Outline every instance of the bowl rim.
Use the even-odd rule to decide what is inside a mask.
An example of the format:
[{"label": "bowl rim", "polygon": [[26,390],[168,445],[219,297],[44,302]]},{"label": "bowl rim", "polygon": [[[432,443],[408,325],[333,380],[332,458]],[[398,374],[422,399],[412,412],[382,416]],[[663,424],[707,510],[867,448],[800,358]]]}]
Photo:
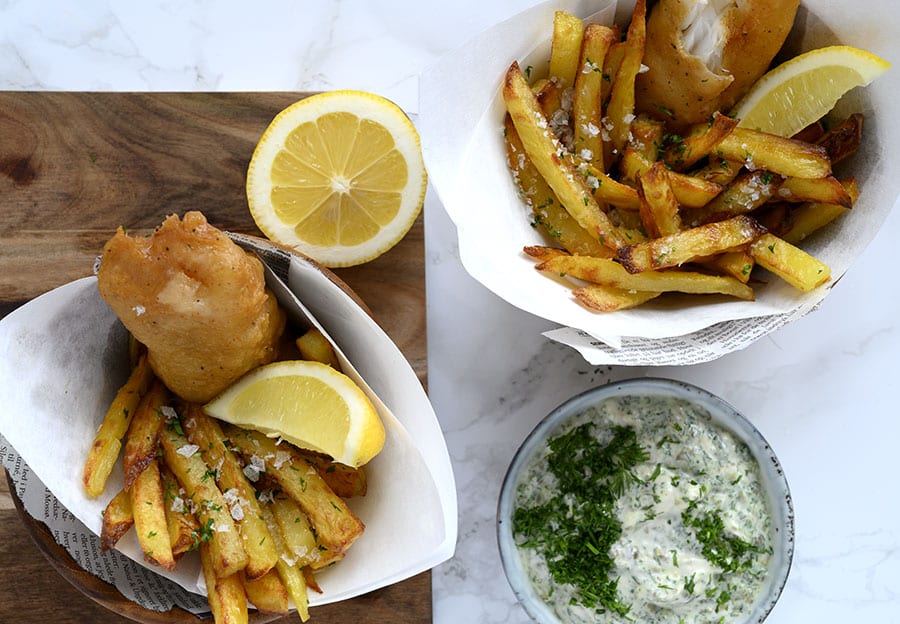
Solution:
[{"label": "bowl rim", "polygon": [[588,407],[608,398],[633,394],[663,396],[686,399],[704,408],[710,415],[713,423],[726,429],[747,446],[759,466],[760,478],[772,520],[773,550],[766,581],[750,613],[740,624],[761,623],[768,617],[783,592],[792,566],[795,540],[795,521],[792,495],[782,465],[768,442],[756,426],[740,412],[722,398],[700,387],[687,382],[661,377],[642,377],[612,382],[586,390],[562,402],[538,422],[517,449],[502,480],[497,507],[496,535],[504,574],[520,605],[535,622],[560,622],[559,618],[537,594],[523,572],[512,532],[511,518],[515,493],[519,475],[546,438],[564,422],[582,412]]}]

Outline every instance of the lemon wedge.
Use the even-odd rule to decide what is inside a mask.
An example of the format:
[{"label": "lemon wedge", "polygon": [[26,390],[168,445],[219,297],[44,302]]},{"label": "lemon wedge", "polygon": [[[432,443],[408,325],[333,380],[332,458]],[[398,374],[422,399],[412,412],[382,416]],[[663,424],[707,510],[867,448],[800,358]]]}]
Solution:
[{"label": "lemon wedge", "polygon": [[209,415],[238,426],[258,430],[272,437],[280,437],[302,448],[324,453],[341,463],[355,467],[367,463],[382,449],[385,439],[384,427],[372,403],[354,381],[329,366],[318,362],[296,360],[276,362],[257,368],[240,379],[204,407]]},{"label": "lemon wedge", "polygon": [[368,92],[342,90],[317,94],[294,103],[276,116],[260,138],[249,165],[247,177],[247,194],[250,211],[258,227],[271,240],[294,248],[329,267],[353,266],[374,259],[390,249],[403,238],[421,212],[427,181],[418,132],[403,111],[390,101]]},{"label": "lemon wedge", "polygon": [[803,53],[779,65],[765,74],[731,112],[731,116],[740,119],[740,126],[789,137],[826,115],[843,95],[855,87],[867,85],[889,68],[890,63],[866,51],[848,46],[830,46]]}]

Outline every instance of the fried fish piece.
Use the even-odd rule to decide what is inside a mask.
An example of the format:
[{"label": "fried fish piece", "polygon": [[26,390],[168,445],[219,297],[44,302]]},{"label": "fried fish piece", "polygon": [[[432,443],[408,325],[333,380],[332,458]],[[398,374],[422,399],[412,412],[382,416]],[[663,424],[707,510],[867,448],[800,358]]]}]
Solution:
[{"label": "fried fish piece", "polygon": [[149,361],[154,371],[173,393],[188,401],[202,403],[211,399],[246,372],[275,359],[279,340],[285,326],[285,317],[273,294],[266,289],[262,264],[258,259],[238,247],[227,235],[209,224],[201,212],[191,211],[182,218],[171,214],[150,237],[130,237],[121,227],[105,246],[97,276],[100,294],[135,338],[147,347]]},{"label": "fried fish piece", "polygon": [[643,63],[649,69],[636,78],[636,98],[640,111],[670,122],[676,129],[707,121],[715,111],[728,111],[764,73],[783,44],[794,22],[800,0],[659,0],[648,17],[646,45]]}]

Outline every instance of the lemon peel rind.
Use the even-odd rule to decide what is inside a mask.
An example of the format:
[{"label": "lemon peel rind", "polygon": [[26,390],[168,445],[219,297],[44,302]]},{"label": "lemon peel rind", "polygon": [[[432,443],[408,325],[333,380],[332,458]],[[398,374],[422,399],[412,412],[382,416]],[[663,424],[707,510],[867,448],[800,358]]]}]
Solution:
[{"label": "lemon peel rind", "polygon": [[[418,133],[406,114],[394,102],[368,92],[348,90],[336,90],[313,95],[289,106],[276,115],[261,137],[250,161],[247,177],[247,197],[251,214],[261,231],[271,240],[290,246],[326,266],[336,268],[353,266],[367,262],[383,254],[400,242],[412,227],[421,213],[427,187],[427,176]],[[299,125],[331,112],[350,112],[360,118],[376,122],[390,130],[404,126],[405,132],[391,132],[396,148],[404,155],[408,169],[407,183],[401,191],[399,216],[387,226],[381,228],[377,235],[356,246],[316,245],[300,240],[294,231],[293,226],[278,219],[271,208],[264,210],[260,207],[271,207],[270,195],[273,187],[267,171],[259,171],[261,167],[274,161],[275,156],[283,147],[287,136]]]}]

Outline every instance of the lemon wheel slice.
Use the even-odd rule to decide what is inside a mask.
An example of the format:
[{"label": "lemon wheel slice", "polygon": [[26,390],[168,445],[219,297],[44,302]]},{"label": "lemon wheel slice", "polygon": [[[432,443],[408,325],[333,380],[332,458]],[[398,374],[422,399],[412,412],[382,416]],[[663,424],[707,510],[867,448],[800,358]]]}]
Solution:
[{"label": "lemon wheel slice", "polygon": [[385,430],[376,410],[363,391],[350,378],[328,366],[317,362],[295,360],[272,363],[258,368],[244,376],[205,406],[205,411],[211,416],[238,426],[257,430],[274,437],[280,437],[300,447],[324,453],[349,466],[359,466],[368,462],[382,449],[385,439]]},{"label": "lemon wheel slice", "polygon": [[295,248],[328,267],[356,266],[383,254],[403,238],[421,212],[427,180],[418,134],[408,117],[392,102],[371,93],[345,90],[317,94],[291,105],[276,116],[261,137],[249,164],[247,179],[247,194],[250,211],[257,225],[270,240]]},{"label": "lemon wheel slice", "polygon": [[855,87],[867,85],[889,68],[890,63],[866,51],[848,46],[831,46],[813,50],[797,56],[779,65],[765,74],[731,112],[731,116],[740,119],[740,126],[789,137],[826,115],[843,95]]}]

